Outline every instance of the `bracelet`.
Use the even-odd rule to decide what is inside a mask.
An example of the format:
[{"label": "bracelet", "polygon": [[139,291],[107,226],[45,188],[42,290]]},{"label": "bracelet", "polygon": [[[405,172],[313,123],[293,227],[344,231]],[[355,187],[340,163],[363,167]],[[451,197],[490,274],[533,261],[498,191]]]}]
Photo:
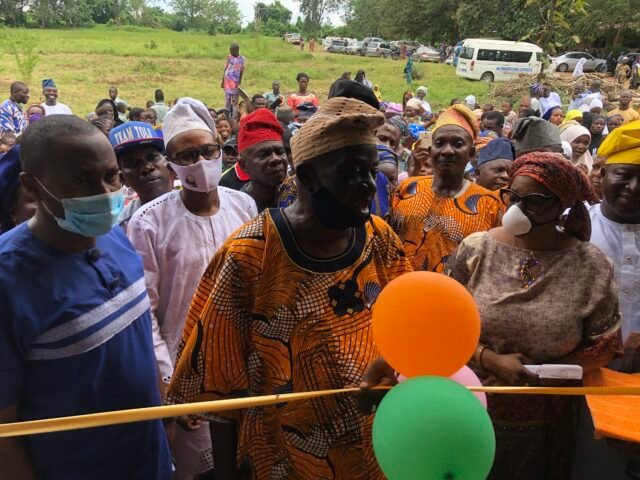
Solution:
[{"label": "bracelet", "polygon": [[482,355],[487,348],[488,348],[487,345],[481,344],[479,344],[476,350],[473,358],[476,365],[484,369],[484,365],[482,363]]}]

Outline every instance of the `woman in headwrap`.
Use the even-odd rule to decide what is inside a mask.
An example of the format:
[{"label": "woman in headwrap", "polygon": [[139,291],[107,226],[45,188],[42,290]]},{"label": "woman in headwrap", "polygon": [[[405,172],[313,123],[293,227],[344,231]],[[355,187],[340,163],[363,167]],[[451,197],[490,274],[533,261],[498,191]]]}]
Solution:
[{"label": "woman in headwrap", "polygon": [[[591,199],[593,194],[587,177],[567,161],[550,152],[532,152],[514,161],[514,174],[507,189],[501,190],[502,199],[508,209],[503,218],[501,227],[468,236],[448,261],[446,273],[466,286],[479,306],[482,325],[480,342],[469,364],[486,385],[535,385],[538,380],[523,365],[560,364],[580,365],[586,371],[603,366],[622,351],[617,293],[612,264],[598,248],[589,242],[591,223],[584,202]],[[564,396],[494,395],[488,397],[488,410],[494,425],[497,441],[495,461],[489,480],[564,480],[569,478],[575,445],[575,398]]]},{"label": "woman in headwrap", "polygon": [[564,120],[563,120],[562,124],[566,124],[572,122],[576,124],[580,124],[582,122],[583,116],[583,112],[579,110],[569,110],[565,116]]},{"label": "woman in headwrap", "polygon": [[591,140],[591,135],[589,130],[581,125],[575,125],[570,126],[560,133],[561,140],[570,144],[572,151],[571,161],[576,166],[583,169],[584,173],[590,172],[593,166],[593,159],[590,153],[589,148]]},{"label": "woman in headwrap", "polygon": [[102,99],[97,105],[95,109],[95,113],[99,116],[105,116],[113,119],[114,124],[113,127],[118,126],[124,123],[120,118],[115,103],[110,99]]},{"label": "woman in headwrap", "polygon": [[406,254],[415,269],[442,272],[449,257],[462,239],[474,232],[485,231],[499,224],[503,207],[497,195],[465,179],[465,169],[475,154],[474,142],[478,137],[478,130],[474,115],[465,105],[454,105],[440,115],[432,132],[432,144],[429,151],[434,173],[433,177],[423,177],[409,178],[399,185],[394,194],[389,222],[403,242]]},{"label": "woman in headwrap", "polygon": [[559,127],[562,123],[565,115],[561,106],[556,106],[548,109],[545,113],[542,118],[547,121]]},{"label": "woman in headwrap", "polygon": [[606,127],[606,119],[604,116],[590,113],[585,113],[583,118],[582,125],[589,130],[591,138],[589,146],[589,151],[593,157],[595,156],[600,145],[606,136],[603,133]]}]

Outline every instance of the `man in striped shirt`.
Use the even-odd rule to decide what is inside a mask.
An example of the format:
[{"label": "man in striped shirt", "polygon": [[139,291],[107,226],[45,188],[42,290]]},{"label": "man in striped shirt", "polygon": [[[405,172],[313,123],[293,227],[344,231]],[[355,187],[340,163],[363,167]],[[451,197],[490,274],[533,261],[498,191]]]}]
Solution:
[{"label": "man in striped shirt", "polygon": [[[92,125],[75,116],[50,116],[33,125],[24,133],[21,145],[22,184],[37,203],[36,216],[0,237],[0,385],[0,423],[38,419],[159,405],[160,399],[152,340],[149,306],[141,260],[119,227],[113,228],[123,205],[119,171],[115,155],[107,138]],[[18,438],[0,439],[0,462],[3,478],[59,480],[146,479],[170,480],[171,465],[167,439],[160,420]]]}]

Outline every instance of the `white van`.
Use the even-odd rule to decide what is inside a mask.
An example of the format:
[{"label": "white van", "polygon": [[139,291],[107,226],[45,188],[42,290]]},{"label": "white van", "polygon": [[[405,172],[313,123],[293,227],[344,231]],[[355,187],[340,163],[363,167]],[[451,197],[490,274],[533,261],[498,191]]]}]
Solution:
[{"label": "white van", "polygon": [[505,80],[513,78],[520,74],[538,74],[541,70],[543,50],[535,44],[520,42],[486,39],[468,39],[463,42],[458,59],[456,74],[465,78],[490,82],[497,80]]}]

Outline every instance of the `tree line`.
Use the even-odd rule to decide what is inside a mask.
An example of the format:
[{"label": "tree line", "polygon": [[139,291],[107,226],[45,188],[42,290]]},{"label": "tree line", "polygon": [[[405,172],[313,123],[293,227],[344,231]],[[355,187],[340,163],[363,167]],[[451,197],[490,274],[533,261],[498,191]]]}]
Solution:
[{"label": "tree line", "polygon": [[96,24],[135,25],[150,27],[164,27],[179,31],[186,30],[205,30],[211,33],[238,33],[241,29],[242,18],[237,2],[233,0],[169,0],[173,11],[169,12],[160,7],[151,5],[145,0],[0,0],[0,24],[12,27],[38,27],[42,28],[85,27]]},{"label": "tree line", "polygon": [[[280,36],[287,32],[299,32],[308,37],[335,35],[357,38],[380,36],[389,39],[411,39],[434,45],[444,42],[451,44],[465,38],[488,37],[534,42],[552,53],[562,50],[590,48],[597,50],[619,50],[640,44],[640,0],[495,0],[491,2],[484,0],[381,0],[298,0],[302,16],[292,25],[292,12],[278,0],[271,3],[256,2],[254,17],[243,31],[270,36]],[[0,23],[12,27],[31,27],[51,28],[88,26],[95,24],[134,25],[169,28],[175,30],[202,30],[212,33],[238,33],[242,31],[242,17],[236,0],[169,0],[171,12],[142,0],[0,0]],[[335,28],[329,24],[330,14],[340,12],[345,24]]]}]

